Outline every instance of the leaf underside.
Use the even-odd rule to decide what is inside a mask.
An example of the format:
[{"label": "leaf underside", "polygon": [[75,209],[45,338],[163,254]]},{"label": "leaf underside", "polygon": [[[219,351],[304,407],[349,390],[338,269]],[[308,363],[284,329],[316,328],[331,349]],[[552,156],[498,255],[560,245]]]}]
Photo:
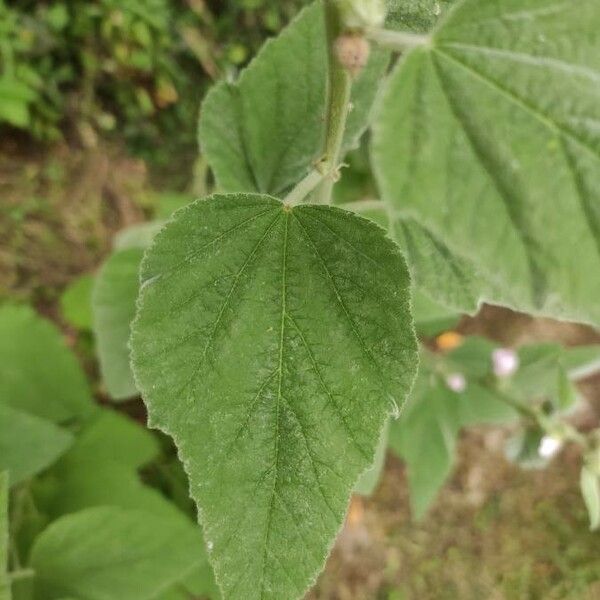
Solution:
[{"label": "leaf underside", "polygon": [[408,54],[392,75],[375,128],[373,160],[383,197],[392,207],[394,236],[405,249],[417,282],[438,300],[470,312],[483,300],[534,313],[600,324],[600,195],[600,14],[596,0],[561,2],[554,0],[468,0],[457,6],[434,34],[431,44]]},{"label": "leaf underside", "polygon": [[350,492],[359,475],[371,465],[386,416],[404,399],[412,383],[417,361],[415,340],[409,313],[409,277],[402,257],[378,227],[368,221],[333,207],[301,206],[290,209],[268,195],[218,195],[180,211],[155,240],[142,265],[142,283],[137,317],[132,330],[133,370],[149,410],[151,423],[173,436],[191,482],[191,493],[198,505],[216,576],[226,599],[300,598],[321,567],[343,518]]}]

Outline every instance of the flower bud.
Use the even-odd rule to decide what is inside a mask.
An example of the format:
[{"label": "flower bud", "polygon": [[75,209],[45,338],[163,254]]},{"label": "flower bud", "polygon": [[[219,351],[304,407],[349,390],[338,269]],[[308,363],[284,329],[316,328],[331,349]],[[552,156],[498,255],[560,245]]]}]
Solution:
[{"label": "flower bud", "polygon": [[553,457],[559,452],[563,445],[563,441],[559,437],[551,436],[547,435],[542,438],[539,445],[538,452],[540,457],[548,459]]},{"label": "flower bud", "polygon": [[514,374],[519,367],[519,359],[518,355],[514,350],[507,348],[498,348],[492,354],[493,373],[498,377],[508,377]]},{"label": "flower bud", "polygon": [[447,376],[445,380],[446,386],[452,391],[456,393],[461,393],[465,391],[467,386],[467,382],[463,374],[459,373],[454,373]]},{"label": "flower bud", "polygon": [[337,2],[342,18],[344,28],[349,29],[360,29],[380,27],[384,24],[387,11],[385,0],[333,0]]},{"label": "flower bud", "polygon": [[337,38],[335,42],[335,53],[337,58],[340,63],[353,77],[359,74],[360,72],[367,64],[370,52],[370,47],[369,43],[363,36],[355,34],[344,34]]}]

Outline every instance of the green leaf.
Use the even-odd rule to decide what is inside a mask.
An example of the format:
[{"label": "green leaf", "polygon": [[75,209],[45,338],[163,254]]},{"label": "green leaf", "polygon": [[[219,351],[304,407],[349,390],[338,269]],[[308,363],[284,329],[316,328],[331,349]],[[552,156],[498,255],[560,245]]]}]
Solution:
[{"label": "green leaf", "polygon": [[221,596],[211,568],[208,562],[195,569],[192,573],[170,590],[160,596],[158,600],[190,600],[190,598],[200,598],[208,600],[219,600]]},{"label": "green leaf", "polygon": [[388,26],[393,28],[417,32],[428,32],[440,17],[450,7],[454,0],[400,0],[396,2],[389,2],[390,5],[387,22]]},{"label": "green leaf", "polygon": [[178,514],[178,510],[156,491],[142,484],[137,473],[138,468],[155,458],[159,450],[156,440],[149,431],[117,413],[102,411],[101,415],[84,429],[73,446],[52,471],[55,484],[53,492],[45,498],[44,508],[53,517],[95,506],[113,505],[123,508],[137,508],[158,514],[169,515]]},{"label": "green leaf", "polygon": [[29,414],[15,410],[7,405],[0,404],[0,471],[9,471],[11,486],[31,477],[51,465],[72,444],[72,435],[51,422]]},{"label": "green leaf", "polygon": [[131,322],[135,314],[135,300],[139,290],[138,272],[143,252],[139,247],[115,252],[106,262],[98,274],[94,287],[92,304],[95,336],[97,341],[97,349],[103,381],[110,396],[115,400],[124,400],[138,394],[130,369],[128,342]]},{"label": "green leaf", "polygon": [[[443,303],[470,311],[482,300],[534,313],[600,324],[600,278],[590,275],[600,272],[600,131],[596,124],[600,121],[600,14],[596,0],[581,0],[576,3],[558,3],[554,0],[465,0],[449,13],[428,44],[409,53],[392,74],[375,127],[373,159],[382,195],[396,213],[395,234],[405,247],[418,284]],[[435,268],[445,262],[445,270]]]},{"label": "green leaf", "polygon": [[179,522],[144,511],[126,510],[114,506],[89,509],[60,518],[49,526],[37,539],[31,554],[31,565],[36,573],[36,599],[53,600],[69,595],[87,600],[105,600],[110,599],[145,600],[155,597],[181,579],[194,568],[196,563],[197,535],[184,521]]},{"label": "green leaf", "polygon": [[389,421],[385,426],[382,432],[376,451],[374,460],[372,466],[363,473],[354,488],[354,493],[366,496],[371,496],[375,490],[380,480],[385,464],[386,452],[388,445]]},{"label": "green leaf", "polygon": [[122,230],[116,234],[113,244],[116,251],[137,248],[144,249],[148,247],[156,234],[164,225],[164,220],[157,220],[133,225]]},{"label": "green leaf", "polygon": [[94,277],[90,275],[84,275],[74,280],[67,288],[60,299],[62,313],[66,321],[73,326],[81,330],[91,330],[92,326],[92,318],[91,303],[92,289],[94,282]]},{"label": "green leaf", "polygon": [[[201,147],[214,172],[220,191],[259,192],[280,195],[304,177],[321,157],[323,141],[323,121],[326,110],[327,55],[324,19],[321,3],[317,2],[304,10],[277,38],[268,42],[236,83],[219,82],[209,93],[202,106],[199,132]],[[388,64],[388,52],[374,51],[367,66],[353,85],[352,100],[353,109],[349,114],[344,143],[345,151],[355,146],[368,124],[371,109],[378,87],[378,83]]]},{"label": "green leaf", "polygon": [[567,371],[569,376],[572,380],[582,379],[600,371],[600,345],[590,345],[564,348],[561,362],[563,366]]},{"label": "green leaf", "polygon": [[429,337],[434,336],[444,331],[452,329],[458,324],[460,317],[455,311],[441,305],[430,298],[420,290],[416,289],[413,293],[412,302],[414,319],[418,333]]},{"label": "green leaf", "polygon": [[196,537],[196,546],[188,548],[196,562],[195,570],[209,588],[212,577],[200,528],[157,490],[143,484],[137,470],[157,456],[159,449],[155,435],[129,419],[113,411],[100,411],[99,417],[87,425],[69,451],[51,471],[49,485],[42,497],[38,494],[38,503],[50,517],[55,518],[91,507],[112,506],[127,509],[143,510],[166,519],[174,520],[179,524],[183,522]]},{"label": "green leaf", "polygon": [[300,598],[322,565],[343,519],[349,495],[360,474],[371,465],[385,420],[401,404],[412,383],[417,361],[416,344],[409,312],[409,277],[401,255],[375,224],[329,205],[288,207],[267,195],[217,195],[180,210],[159,234],[143,261],[138,313],[132,329],[132,364],[153,425],[173,436],[191,482],[191,494],[198,504],[216,575],[226,599]]},{"label": "green leaf", "polygon": [[0,403],[21,411],[58,423],[77,418],[86,418],[93,414],[95,409],[86,379],[75,357],[66,346],[58,330],[49,322],[37,316],[33,310],[25,306],[6,305],[0,308]]},{"label": "green leaf", "polygon": [[70,450],[70,455],[87,456],[94,456],[100,460],[110,460],[117,461],[130,468],[136,469],[145,465],[156,458],[160,450],[159,444],[154,434],[129,418],[112,410],[105,409],[98,412],[94,419],[82,430],[78,437],[75,446]]},{"label": "green leaf", "polygon": [[456,407],[451,406],[456,400],[455,394],[439,385],[428,389],[426,395],[416,400],[416,404],[410,412],[391,424],[390,437],[390,446],[407,463],[411,505],[415,519],[421,519],[430,506],[444,482],[450,474],[453,466],[457,433],[460,429]]},{"label": "green leaf", "polygon": [[590,530],[597,530],[600,526],[600,481],[598,475],[592,470],[585,466],[581,469],[580,482],[580,489],[589,515],[590,523]]},{"label": "green leaf", "polygon": [[9,481],[7,472],[0,472],[0,600],[10,600],[11,596],[10,583],[8,575],[8,557],[9,535],[8,508],[9,493],[8,495]]},{"label": "green leaf", "polygon": [[456,440],[461,429],[467,426],[491,424],[505,424],[518,418],[516,412],[500,399],[493,390],[467,380],[467,386],[464,392],[454,393],[422,363],[417,381],[409,403],[398,420],[391,423],[389,437],[390,447],[407,463],[411,505],[415,518],[420,519],[424,516],[451,472],[455,462]]}]

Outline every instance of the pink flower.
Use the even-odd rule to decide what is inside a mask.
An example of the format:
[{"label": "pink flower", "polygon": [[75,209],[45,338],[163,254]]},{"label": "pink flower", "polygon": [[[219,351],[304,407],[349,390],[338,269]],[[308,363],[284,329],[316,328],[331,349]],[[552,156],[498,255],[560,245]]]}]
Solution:
[{"label": "pink flower", "polygon": [[467,382],[463,374],[459,373],[454,373],[446,376],[445,382],[448,388],[452,391],[457,393],[461,393],[465,391],[467,386]]},{"label": "pink flower", "polygon": [[519,358],[517,353],[513,349],[507,348],[500,348],[493,351],[492,358],[493,372],[498,377],[508,377],[514,374],[519,369]]}]

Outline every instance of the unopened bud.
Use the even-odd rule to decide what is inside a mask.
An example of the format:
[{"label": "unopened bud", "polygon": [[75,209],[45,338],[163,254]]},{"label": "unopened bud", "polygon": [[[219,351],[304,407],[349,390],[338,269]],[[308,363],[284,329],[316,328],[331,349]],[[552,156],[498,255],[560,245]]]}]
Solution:
[{"label": "unopened bud", "polygon": [[538,451],[539,455],[543,458],[549,459],[556,455],[559,452],[563,445],[563,441],[559,438],[554,436],[545,436],[541,439]]},{"label": "unopened bud", "polygon": [[452,391],[456,393],[461,393],[465,391],[467,386],[467,382],[463,374],[459,373],[454,373],[447,376],[445,380],[446,386]]},{"label": "unopened bud", "polygon": [[353,77],[359,74],[366,65],[368,61],[370,53],[370,44],[363,36],[356,34],[345,34],[338,37],[335,43],[335,53],[337,58],[340,63]]},{"label": "unopened bud", "polygon": [[514,350],[507,348],[498,348],[492,354],[492,365],[494,374],[498,377],[508,377],[514,374],[519,367],[519,359],[518,355]]}]

